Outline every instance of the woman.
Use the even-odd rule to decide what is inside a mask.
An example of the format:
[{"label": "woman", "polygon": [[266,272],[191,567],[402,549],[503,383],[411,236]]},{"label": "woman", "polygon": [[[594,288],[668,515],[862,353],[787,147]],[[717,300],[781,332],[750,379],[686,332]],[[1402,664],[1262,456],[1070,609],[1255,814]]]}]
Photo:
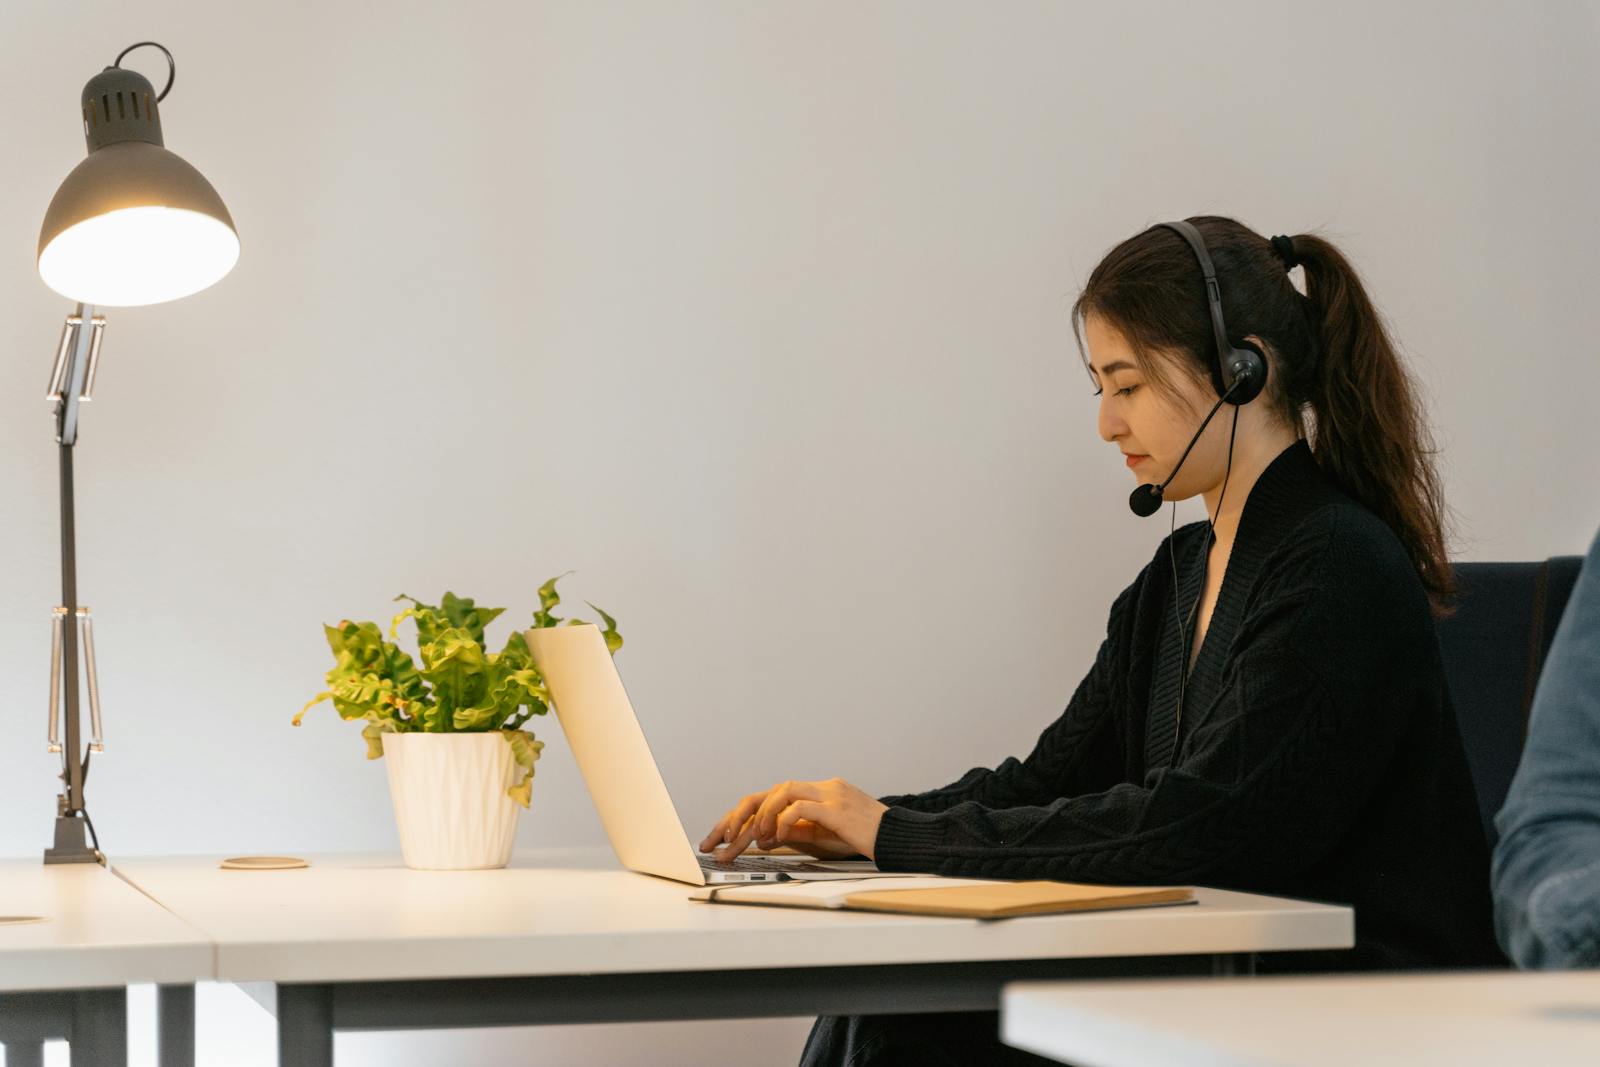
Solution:
[{"label": "woman", "polygon": [[[1033,752],[930,792],[874,799],[844,781],[787,782],[741,799],[701,843],[729,859],[749,845],[790,843],[820,855],[865,854],[886,870],[1128,884],[1200,884],[1351,904],[1356,910],[1356,948],[1346,953],[1264,956],[1262,969],[1402,969],[1500,964],[1493,938],[1486,845],[1437,650],[1432,614],[1444,612],[1452,590],[1439,489],[1426,427],[1409,376],[1350,263],[1320,236],[1264,238],[1230,218],[1196,217],[1189,237],[1167,223],[1123,241],[1093,271],[1073,310],[1085,361],[1099,397],[1099,429],[1144,485],[1166,481],[1165,498],[1203,497],[1209,520],[1177,528],[1111,607],[1105,642],[1063,714],[1043,732]],[[820,1019],[806,1051],[806,1063],[1002,1062],[992,1014]],[[1204,420],[1238,379],[1219,354],[1201,261],[1210,252],[1231,356],[1264,361],[1261,395]],[[1289,280],[1296,264],[1304,269],[1305,296]]]}]

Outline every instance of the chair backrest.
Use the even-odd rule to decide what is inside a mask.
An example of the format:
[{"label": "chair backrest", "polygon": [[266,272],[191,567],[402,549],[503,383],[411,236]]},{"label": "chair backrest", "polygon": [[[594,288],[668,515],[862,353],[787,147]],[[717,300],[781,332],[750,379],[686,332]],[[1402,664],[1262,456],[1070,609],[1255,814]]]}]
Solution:
[{"label": "chair backrest", "polygon": [[1455,615],[1439,620],[1437,627],[1445,672],[1474,783],[1488,841],[1495,844],[1493,820],[1505,800],[1526,739],[1529,714],[1539,674],[1582,563],[1581,556],[1565,556],[1529,563],[1460,563],[1454,568],[1460,594]]}]

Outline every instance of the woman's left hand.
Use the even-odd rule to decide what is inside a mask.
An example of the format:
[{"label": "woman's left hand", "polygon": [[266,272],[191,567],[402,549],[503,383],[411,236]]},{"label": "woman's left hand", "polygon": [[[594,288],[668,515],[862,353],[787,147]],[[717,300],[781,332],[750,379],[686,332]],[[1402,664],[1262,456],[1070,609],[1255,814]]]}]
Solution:
[{"label": "woman's left hand", "polygon": [[731,841],[716,852],[715,859],[726,862],[737,857],[753,842],[767,848],[791,842],[803,849],[807,835],[804,827],[796,834],[796,824],[805,821],[820,827],[866,857],[873,858],[879,823],[887,806],[844,780],[835,778],[809,782],[787,781],[772,787],[755,813]]}]

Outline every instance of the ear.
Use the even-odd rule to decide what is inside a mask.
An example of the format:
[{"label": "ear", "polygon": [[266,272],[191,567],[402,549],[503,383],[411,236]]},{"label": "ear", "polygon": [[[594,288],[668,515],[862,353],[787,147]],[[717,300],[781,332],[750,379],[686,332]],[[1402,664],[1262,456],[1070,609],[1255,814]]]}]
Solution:
[{"label": "ear", "polygon": [[[1275,388],[1275,383],[1278,379],[1278,372],[1281,365],[1276,354],[1268,343],[1258,335],[1250,334],[1240,339],[1244,344],[1253,347],[1261,357],[1265,365],[1267,381],[1259,388],[1263,393],[1269,388]],[[1261,393],[1252,393],[1251,400]]]}]

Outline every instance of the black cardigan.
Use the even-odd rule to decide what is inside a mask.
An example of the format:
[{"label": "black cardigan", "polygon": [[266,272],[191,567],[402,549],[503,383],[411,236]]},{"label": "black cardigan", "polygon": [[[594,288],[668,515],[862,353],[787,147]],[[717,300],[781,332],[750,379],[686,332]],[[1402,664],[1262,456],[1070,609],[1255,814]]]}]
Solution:
[{"label": "black cardigan", "polygon": [[[1027,758],[972,770],[951,786],[921,794],[889,797],[874,848],[880,869],[975,877],[1056,879],[1111,884],[1198,884],[1349,904],[1356,910],[1357,947],[1351,952],[1264,955],[1262,969],[1466,967],[1503,964],[1493,938],[1486,844],[1440,660],[1429,604],[1413,567],[1391,529],[1332,484],[1302,440],[1280,454],[1258,480],[1247,499],[1216,606],[1186,688],[1180,744],[1169,765],[1146,766],[1147,724],[1160,657],[1185,654],[1175,639],[1161,647],[1163,619],[1174,611],[1167,543],[1111,607],[1107,636],[1089,673]],[[1193,523],[1172,534],[1181,567],[1197,565],[1205,523]],[[1163,693],[1156,696],[1158,726],[1173,730]]]}]

